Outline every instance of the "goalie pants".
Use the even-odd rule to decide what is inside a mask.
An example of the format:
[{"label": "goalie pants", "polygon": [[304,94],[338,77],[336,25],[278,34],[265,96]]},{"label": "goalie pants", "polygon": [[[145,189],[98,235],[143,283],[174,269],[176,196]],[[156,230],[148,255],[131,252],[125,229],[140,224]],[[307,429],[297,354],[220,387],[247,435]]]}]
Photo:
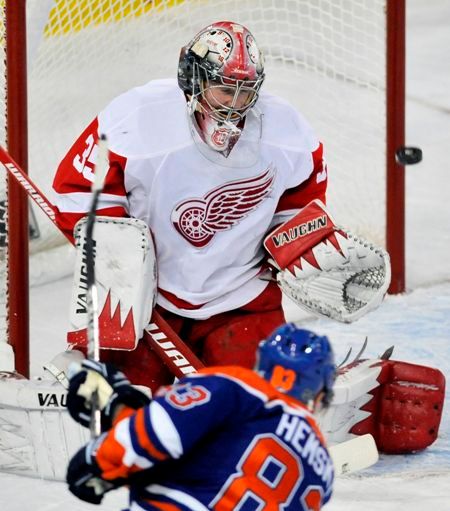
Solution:
[{"label": "goalie pants", "polygon": [[[256,349],[260,341],[266,337],[285,320],[281,305],[281,292],[276,283],[270,282],[262,294],[251,302],[241,308],[216,315],[204,320],[195,320],[177,315],[157,306],[158,310],[173,329],[207,366],[226,365],[238,365],[249,368],[254,366]],[[153,392],[162,385],[170,384],[173,380],[173,376],[160,360],[142,339],[134,351],[125,351],[103,350],[101,356],[102,362],[111,362],[124,372],[133,384],[146,386],[151,388]]]}]

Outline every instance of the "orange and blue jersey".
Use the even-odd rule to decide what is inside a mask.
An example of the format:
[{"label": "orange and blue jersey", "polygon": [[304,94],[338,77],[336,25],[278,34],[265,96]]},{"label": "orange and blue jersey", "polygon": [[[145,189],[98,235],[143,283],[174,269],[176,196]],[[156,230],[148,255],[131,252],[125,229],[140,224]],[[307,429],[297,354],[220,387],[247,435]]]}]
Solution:
[{"label": "orange and blue jersey", "polygon": [[332,462],[321,434],[311,414],[301,403],[286,395],[278,392],[266,381],[250,370],[236,367],[218,367],[206,369],[184,378],[174,385],[161,389],[149,405],[135,412],[127,411],[106,435],[95,456],[105,479],[130,478],[130,511],[202,511],[206,510],[227,511],[273,511],[277,510],[318,511],[331,497],[334,474]]}]

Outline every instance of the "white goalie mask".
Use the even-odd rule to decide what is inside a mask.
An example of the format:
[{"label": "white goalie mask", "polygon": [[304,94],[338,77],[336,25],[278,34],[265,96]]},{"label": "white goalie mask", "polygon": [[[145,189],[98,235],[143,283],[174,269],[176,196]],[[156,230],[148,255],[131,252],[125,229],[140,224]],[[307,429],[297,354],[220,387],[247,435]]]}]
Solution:
[{"label": "white goalie mask", "polygon": [[246,116],[258,99],[259,90],[264,80],[264,68],[262,55],[251,33],[243,25],[227,21],[215,23],[201,31],[190,43],[181,50],[178,73],[178,84],[185,93],[188,100],[188,110],[191,122],[203,141],[213,150],[227,158],[242,134]]}]

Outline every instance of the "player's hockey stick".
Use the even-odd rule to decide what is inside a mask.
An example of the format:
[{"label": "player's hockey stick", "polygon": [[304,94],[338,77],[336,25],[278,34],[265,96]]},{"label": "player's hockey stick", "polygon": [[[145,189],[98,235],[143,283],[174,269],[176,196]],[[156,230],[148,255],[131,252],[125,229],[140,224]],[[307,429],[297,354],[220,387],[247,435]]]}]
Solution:
[{"label": "player's hockey stick", "polygon": [[[96,362],[100,361],[99,321],[98,314],[98,293],[95,275],[95,252],[94,245],[95,243],[93,235],[96,219],[96,213],[99,197],[103,189],[104,181],[108,168],[108,152],[106,138],[103,134],[98,141],[98,155],[95,167],[94,180],[91,187],[92,193],[92,197],[90,209],[87,216],[85,238],[87,301],[87,316],[88,320],[87,329],[87,354],[88,358]],[[101,433],[101,415],[98,403],[98,393],[95,391],[92,397],[90,428],[91,438],[97,438]]]},{"label": "player's hockey stick", "polygon": [[[156,353],[177,378],[193,372],[203,367],[203,364],[198,358],[173,330],[170,326],[155,309],[152,315],[151,323],[145,328],[143,337],[145,341]],[[0,162],[8,173],[12,176],[47,216],[58,229],[54,207],[44,194],[23,171],[2,146],[0,146]],[[73,243],[69,236],[64,233],[71,243]]]},{"label": "player's hockey stick", "polygon": [[347,441],[334,445],[328,448],[334,465],[335,475],[339,476],[348,474],[362,470],[371,466],[377,462],[379,458],[378,450],[373,436],[369,434],[365,434],[351,439]]}]

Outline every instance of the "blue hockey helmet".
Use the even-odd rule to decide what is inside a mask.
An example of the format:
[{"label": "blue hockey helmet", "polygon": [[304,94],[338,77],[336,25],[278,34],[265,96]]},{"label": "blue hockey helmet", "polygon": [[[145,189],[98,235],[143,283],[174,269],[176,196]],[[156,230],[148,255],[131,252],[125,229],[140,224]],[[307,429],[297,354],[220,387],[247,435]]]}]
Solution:
[{"label": "blue hockey helmet", "polygon": [[259,374],[273,385],[277,390],[290,395],[306,404],[314,400],[321,391],[325,392],[322,401],[325,405],[330,402],[332,395],[332,388],[336,375],[336,367],[334,361],[334,356],[329,339],[325,336],[320,336],[308,330],[298,328],[292,323],[286,323],[275,330],[267,339],[262,341],[259,346],[256,369]]}]

